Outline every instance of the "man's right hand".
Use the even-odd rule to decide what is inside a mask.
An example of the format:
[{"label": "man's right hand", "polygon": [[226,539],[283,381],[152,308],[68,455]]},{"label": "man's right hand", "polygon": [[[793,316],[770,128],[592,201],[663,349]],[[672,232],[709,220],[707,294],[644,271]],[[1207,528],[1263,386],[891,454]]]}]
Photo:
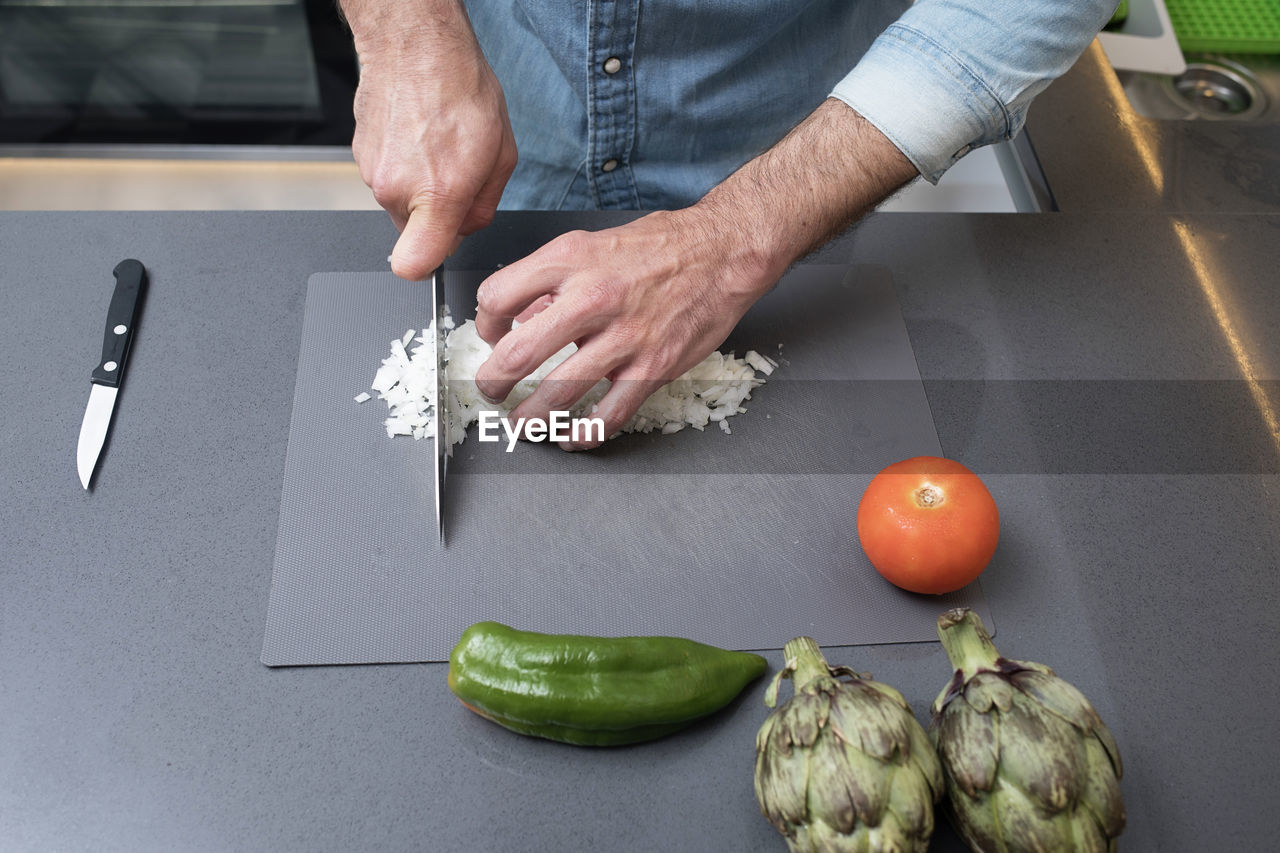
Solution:
[{"label": "man's right hand", "polygon": [[342,0],[361,63],[361,77],[354,104],[356,127],[352,148],[362,178],[401,233],[391,257],[392,271],[410,280],[425,279],[465,237],[489,224],[518,157],[501,87],[482,53],[460,0]]}]

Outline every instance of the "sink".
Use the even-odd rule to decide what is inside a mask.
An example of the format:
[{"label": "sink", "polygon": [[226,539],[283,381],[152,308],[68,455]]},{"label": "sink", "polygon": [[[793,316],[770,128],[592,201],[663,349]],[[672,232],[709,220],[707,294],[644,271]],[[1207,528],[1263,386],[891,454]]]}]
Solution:
[{"label": "sink", "polygon": [[1135,112],[1153,119],[1267,123],[1280,123],[1280,55],[1208,54],[1186,54],[1186,70],[1180,74],[1168,75],[1131,71],[1115,72]]}]

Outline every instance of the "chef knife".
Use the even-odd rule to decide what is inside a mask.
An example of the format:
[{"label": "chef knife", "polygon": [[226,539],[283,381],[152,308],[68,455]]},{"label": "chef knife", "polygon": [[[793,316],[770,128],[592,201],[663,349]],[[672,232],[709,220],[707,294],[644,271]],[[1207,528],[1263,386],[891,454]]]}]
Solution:
[{"label": "chef knife", "polygon": [[443,504],[446,475],[452,446],[449,435],[449,415],[445,341],[448,310],[445,300],[444,269],[443,264],[431,274],[431,298],[434,321],[435,337],[433,341],[436,373],[436,404],[434,414],[435,427],[433,443],[435,455],[435,507],[437,524],[441,546],[444,542]]},{"label": "chef knife", "polygon": [[91,392],[82,421],[77,450],[77,467],[81,484],[87,491],[96,468],[112,420],[116,399],[124,380],[128,357],[134,336],[147,281],[145,267],[137,260],[125,259],[113,269],[116,285],[109,305],[101,357],[91,376]]}]

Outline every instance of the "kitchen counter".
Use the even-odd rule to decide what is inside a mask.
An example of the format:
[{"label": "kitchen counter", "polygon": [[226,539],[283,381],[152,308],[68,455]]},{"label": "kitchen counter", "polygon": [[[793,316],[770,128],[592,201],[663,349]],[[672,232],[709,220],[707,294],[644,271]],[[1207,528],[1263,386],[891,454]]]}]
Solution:
[{"label": "kitchen counter", "polygon": [[[383,213],[0,213],[9,324],[3,339],[5,476],[0,512],[0,849],[77,851],[611,850],[780,851],[785,845],[758,813],[751,788],[753,737],[766,713],[761,680],[723,713],[672,738],[628,749],[586,750],[515,736],[465,711],[446,689],[444,664],[269,669],[259,664],[307,276],[316,271],[382,270],[395,233]],[[982,473],[1002,508],[1002,543],[983,583],[1006,655],[1049,663],[1089,696],[1118,739],[1126,763],[1127,850],[1258,850],[1272,846],[1279,825],[1268,782],[1280,757],[1273,719],[1280,693],[1270,662],[1280,651],[1276,614],[1280,544],[1280,349],[1280,291],[1274,278],[1280,215],[1088,211],[1047,216],[879,214],[822,251],[817,261],[885,264],[892,272],[944,451]],[[79,488],[73,454],[116,261],[131,255],[147,263],[152,283],[113,432],[93,493]],[[950,672],[939,644],[836,648],[830,657],[898,686],[921,719]],[[511,261],[561,230],[619,223],[627,214],[504,214],[453,258],[458,269]],[[958,849],[950,830],[939,831],[933,849]],[[143,408],[163,387],[165,405]]]},{"label": "kitchen counter", "polygon": [[1147,211],[1280,212],[1280,123],[1162,120],[1145,117],[1135,111],[1096,41],[1066,75],[1053,83],[1032,103],[1025,128],[1058,208],[1062,212],[1117,211]]}]

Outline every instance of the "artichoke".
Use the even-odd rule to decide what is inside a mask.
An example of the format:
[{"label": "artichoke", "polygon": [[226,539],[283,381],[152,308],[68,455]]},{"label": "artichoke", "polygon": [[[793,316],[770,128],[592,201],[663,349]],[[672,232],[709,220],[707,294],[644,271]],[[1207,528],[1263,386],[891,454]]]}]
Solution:
[{"label": "artichoke", "polygon": [[830,667],[813,639],[801,636],[785,645],[786,663],[766,691],[765,704],[775,706],[781,678],[792,677],[795,687],[794,697],[768,715],[756,738],[755,793],[763,814],[785,837],[791,851],[926,851],[934,826],[933,807],[942,794],[942,771],[927,736],[898,691],[844,667]]},{"label": "artichoke", "polygon": [[1043,664],[1000,658],[980,619],[966,608],[945,612],[938,620],[938,634],[956,673],[932,705],[931,733],[946,777],[950,818],[974,851],[1114,851],[1115,840],[1124,828],[1126,816],[1118,781],[1123,770],[1116,742],[1085,696]]}]

